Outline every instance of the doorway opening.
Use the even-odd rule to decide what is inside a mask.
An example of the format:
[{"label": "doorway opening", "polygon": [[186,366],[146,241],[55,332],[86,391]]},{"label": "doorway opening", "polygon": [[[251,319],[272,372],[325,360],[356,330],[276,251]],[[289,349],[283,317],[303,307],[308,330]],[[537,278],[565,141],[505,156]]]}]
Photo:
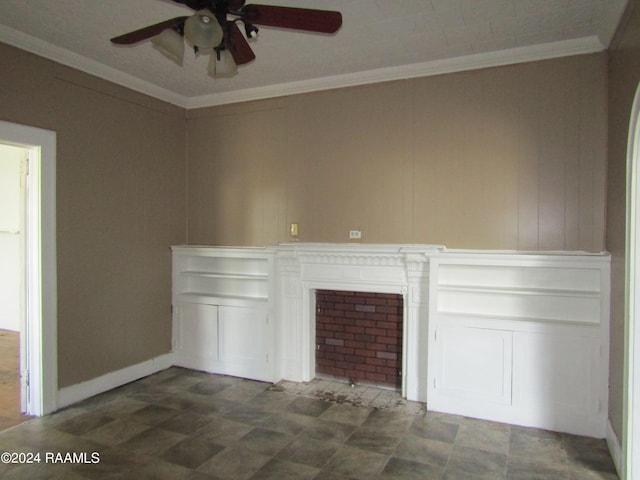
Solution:
[{"label": "doorway opening", "polygon": [[631,114],[627,153],[627,210],[626,269],[626,312],[625,380],[624,417],[622,447],[626,478],[640,478],[640,370],[638,363],[640,356],[640,259],[638,255],[640,244],[640,85],[636,92]]},{"label": "doorway opening", "polygon": [[55,411],[57,404],[57,297],[55,225],[55,167],[56,137],[54,132],[0,121],[0,144],[16,147],[25,151],[28,157],[28,171],[25,181],[24,247],[24,293],[21,309],[21,342],[20,346],[21,408],[25,414],[39,416]]},{"label": "doorway opening", "polygon": [[25,326],[26,319],[25,310],[25,254],[26,238],[25,231],[26,183],[27,165],[29,152],[26,148],[9,145],[0,144],[0,263],[2,267],[0,273],[0,429],[15,425],[31,418],[23,414],[27,409],[28,401],[27,376],[22,374],[26,369]]}]

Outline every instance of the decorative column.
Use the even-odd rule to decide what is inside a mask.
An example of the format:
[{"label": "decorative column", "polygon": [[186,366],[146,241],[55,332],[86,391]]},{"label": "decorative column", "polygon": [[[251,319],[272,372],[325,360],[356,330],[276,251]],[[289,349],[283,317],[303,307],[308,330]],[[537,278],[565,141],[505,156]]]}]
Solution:
[{"label": "decorative column", "polygon": [[428,347],[428,316],[429,294],[429,257],[424,250],[403,249],[407,279],[407,289],[405,305],[405,349],[404,353],[406,396],[407,400],[427,402],[427,388],[428,376],[427,369]]},{"label": "decorative column", "polygon": [[310,327],[304,324],[305,315],[303,314],[302,295],[301,266],[295,251],[280,246],[277,253],[276,258],[277,292],[275,345],[278,371],[278,377],[299,382],[305,381],[304,356],[305,330]]}]

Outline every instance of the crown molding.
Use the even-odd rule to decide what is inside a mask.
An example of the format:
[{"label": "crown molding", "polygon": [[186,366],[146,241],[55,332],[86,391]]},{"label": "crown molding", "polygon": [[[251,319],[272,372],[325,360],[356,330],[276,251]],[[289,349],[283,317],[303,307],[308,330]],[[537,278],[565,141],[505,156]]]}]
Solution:
[{"label": "crown molding", "polygon": [[599,37],[595,36],[457,57],[426,62],[378,69],[342,75],[332,76],[193,97],[189,97],[175,93],[151,83],[23,33],[9,27],[0,25],[0,41],[57,62],[186,109],[200,108],[272,98],[304,93],[364,85],[494,67],[604,51],[605,47]]},{"label": "crown molding", "polygon": [[155,98],[184,108],[187,98],[146,81],[65,49],[56,46],[6,26],[0,24],[0,41],[12,46],[43,57],[56,62],[112,82]]},{"label": "crown molding", "polygon": [[603,19],[600,23],[600,27],[598,31],[598,36],[602,44],[608,48],[621,21],[628,3],[628,0],[608,0],[607,5],[604,11]]},{"label": "crown molding", "polygon": [[189,98],[186,105],[188,109],[223,105],[311,92],[400,80],[473,70],[562,57],[602,52],[606,49],[597,36],[591,36],[582,38],[464,56],[421,63],[390,67],[354,73],[280,84]]}]

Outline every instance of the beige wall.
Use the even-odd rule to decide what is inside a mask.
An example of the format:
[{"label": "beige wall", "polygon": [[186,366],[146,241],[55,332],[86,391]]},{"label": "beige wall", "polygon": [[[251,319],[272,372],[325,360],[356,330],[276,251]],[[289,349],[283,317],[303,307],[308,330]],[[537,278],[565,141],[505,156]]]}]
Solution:
[{"label": "beige wall", "polygon": [[187,112],[183,110],[2,44],[3,73],[0,77],[0,119],[57,131],[58,315],[59,383],[62,388],[170,351],[170,244],[264,245],[288,241],[288,223],[299,222],[302,241],[344,242],[350,229],[361,228],[364,243],[443,243],[449,247],[541,250],[603,250],[606,128],[606,55],[599,54],[303,95]]},{"label": "beige wall", "polygon": [[435,243],[457,248],[600,251],[604,249],[606,144],[606,54],[597,54],[310,94],[238,105],[188,111],[188,242],[194,244],[237,245],[263,245],[288,241],[288,223],[299,222],[301,242],[346,242],[349,229],[362,229],[364,243]]},{"label": "beige wall", "polygon": [[3,65],[0,77],[0,119],[55,131],[57,135],[57,210],[59,387],[68,386],[169,352],[171,347],[171,269],[169,245],[184,242],[185,218],[184,160],[186,144],[183,110],[13,48],[0,44],[0,57]]},{"label": "beige wall", "polygon": [[640,77],[640,0],[630,0],[625,15],[611,46],[609,53],[609,141],[608,164],[607,217],[607,248],[612,254],[611,340],[609,416],[613,427],[619,439],[622,440],[623,405],[625,322],[624,314],[625,304],[625,233],[626,211],[626,151],[630,114],[634,96]]}]

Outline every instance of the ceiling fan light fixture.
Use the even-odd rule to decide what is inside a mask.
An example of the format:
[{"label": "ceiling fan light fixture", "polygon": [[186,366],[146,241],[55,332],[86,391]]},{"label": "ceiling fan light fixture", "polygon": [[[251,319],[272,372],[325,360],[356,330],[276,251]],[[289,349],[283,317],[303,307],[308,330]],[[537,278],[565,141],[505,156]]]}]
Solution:
[{"label": "ceiling fan light fixture", "polygon": [[231,77],[237,74],[238,69],[231,53],[227,50],[217,50],[212,53],[210,59],[208,66],[208,74],[214,78],[225,77]]},{"label": "ceiling fan light fixture", "polygon": [[156,36],[151,38],[151,42],[153,47],[180,66],[183,66],[184,48],[184,41],[181,35],[176,31],[172,29],[166,29]]},{"label": "ceiling fan light fixture", "polygon": [[259,29],[253,25],[249,23],[245,23],[245,32],[247,39],[253,39],[257,37],[258,35]]},{"label": "ceiling fan light fixture", "polygon": [[223,39],[223,30],[213,13],[206,9],[197,12],[186,20],[184,26],[184,35],[188,42],[201,49],[213,48],[219,45]]}]

